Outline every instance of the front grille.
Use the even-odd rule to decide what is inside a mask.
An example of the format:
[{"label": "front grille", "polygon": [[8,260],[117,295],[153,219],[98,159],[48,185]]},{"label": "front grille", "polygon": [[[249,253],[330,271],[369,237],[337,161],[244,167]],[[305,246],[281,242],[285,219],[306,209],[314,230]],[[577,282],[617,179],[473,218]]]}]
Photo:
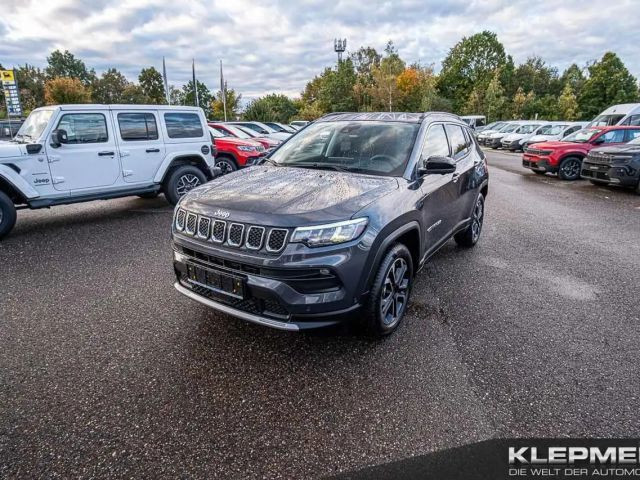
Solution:
[{"label": "front grille", "polygon": [[587,156],[589,160],[593,160],[596,163],[602,163],[609,164],[613,161],[613,156],[611,155],[600,153],[591,153]]},{"label": "front grille", "polygon": [[179,209],[176,214],[175,223],[176,231],[181,232],[186,235],[198,238],[229,247],[239,248],[257,252],[259,251],[273,254],[281,252],[286,245],[288,238],[288,229],[282,228],[273,228],[256,225],[237,223],[231,223]]},{"label": "front grille", "polygon": [[232,223],[229,229],[228,240],[229,245],[237,247],[241,245],[243,237],[244,229],[244,225],[235,223]]},{"label": "front grille", "polygon": [[211,237],[212,241],[219,243],[223,243],[225,239],[226,223],[225,221],[216,220],[213,225]]},{"label": "front grille", "polygon": [[259,250],[262,246],[265,229],[264,227],[254,226],[250,226],[247,232],[246,244],[247,248],[254,250]]},{"label": "front grille", "polygon": [[267,243],[267,251],[272,252],[278,252],[284,247],[287,235],[287,229],[274,229],[276,228],[270,230]]},{"label": "front grille", "polygon": [[176,218],[176,229],[179,231],[183,231],[185,226],[186,213],[184,210],[180,209],[177,213]]},{"label": "front grille", "polygon": [[209,239],[209,232],[211,220],[207,217],[201,217],[203,216],[199,217],[198,226],[198,237],[205,239]]},{"label": "front grille", "polygon": [[190,213],[188,213],[187,216],[185,231],[187,233],[190,235],[194,235],[196,228],[197,218],[196,214]]}]

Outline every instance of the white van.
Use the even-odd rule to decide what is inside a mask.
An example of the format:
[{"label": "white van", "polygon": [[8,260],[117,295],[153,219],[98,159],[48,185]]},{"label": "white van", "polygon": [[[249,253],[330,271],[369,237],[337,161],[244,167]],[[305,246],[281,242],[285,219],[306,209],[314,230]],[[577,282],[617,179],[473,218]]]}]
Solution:
[{"label": "white van", "polygon": [[609,107],[588,124],[589,127],[596,126],[611,126],[615,125],[636,126],[640,126],[640,103],[629,103],[627,104],[620,104]]}]

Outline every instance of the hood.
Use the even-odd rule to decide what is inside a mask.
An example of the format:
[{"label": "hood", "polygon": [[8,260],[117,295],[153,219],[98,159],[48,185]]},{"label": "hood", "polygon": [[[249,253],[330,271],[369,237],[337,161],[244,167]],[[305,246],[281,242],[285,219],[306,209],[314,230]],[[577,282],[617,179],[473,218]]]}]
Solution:
[{"label": "hood", "polygon": [[289,133],[279,132],[273,132],[275,133],[270,133],[266,136],[269,138],[283,141],[286,140],[292,136],[293,135]]},{"label": "hood", "polygon": [[575,146],[586,145],[582,143],[569,142],[557,141],[545,141],[543,142],[536,143],[535,148],[542,149],[553,149],[570,146]]},{"label": "hood", "polygon": [[514,133],[510,133],[512,134],[508,134],[503,137],[503,140],[511,141],[518,140],[523,138],[528,134]]},{"label": "hood", "polygon": [[211,216],[218,210],[229,212],[227,220],[265,225],[296,226],[326,223],[348,219],[373,201],[398,188],[398,181],[392,177],[379,177],[331,171],[261,165],[237,171],[218,178],[192,191],[183,198],[179,205],[188,210]]},{"label": "hood", "polygon": [[255,141],[257,141],[268,147],[268,148],[273,147],[280,145],[282,141],[266,137],[257,137],[256,136]]},{"label": "hood", "polygon": [[625,144],[627,145],[622,145],[603,147],[598,147],[597,150],[591,150],[595,153],[612,154],[620,154],[624,153],[629,154],[640,154],[640,144]]},{"label": "hood", "polygon": [[263,145],[259,142],[254,140],[235,138],[237,137],[218,137],[214,139],[217,146],[219,144],[224,145],[251,146],[258,147]]},{"label": "hood", "polygon": [[489,135],[489,138],[501,138],[507,135],[508,135],[508,133],[498,132],[494,132]]},{"label": "hood", "polygon": [[559,135],[549,135],[537,134],[539,135],[534,135],[530,137],[527,141],[530,142],[545,142],[543,141],[558,139]]},{"label": "hood", "polygon": [[24,144],[20,144],[12,142],[6,141],[0,141],[0,159],[14,157],[19,157],[25,154],[25,149]]}]

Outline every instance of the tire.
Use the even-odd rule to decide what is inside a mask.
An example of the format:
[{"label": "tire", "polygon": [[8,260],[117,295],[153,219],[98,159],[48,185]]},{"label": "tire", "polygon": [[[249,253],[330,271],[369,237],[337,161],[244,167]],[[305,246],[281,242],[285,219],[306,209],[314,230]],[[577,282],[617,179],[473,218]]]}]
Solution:
[{"label": "tire", "polygon": [[138,195],[139,198],[146,199],[153,199],[158,197],[159,193],[160,192],[149,192],[151,193],[147,193]]},{"label": "tire", "polygon": [[559,166],[558,173],[558,177],[563,180],[572,181],[576,180],[580,178],[580,173],[582,162],[580,158],[571,156],[563,159]]},{"label": "tire", "polygon": [[382,260],[379,266],[362,313],[362,320],[366,334],[375,338],[381,338],[387,336],[397,329],[404,317],[412,288],[414,267],[411,254],[405,245],[398,243],[391,247]]},{"label": "tire", "polygon": [[222,175],[230,173],[237,170],[238,167],[234,159],[226,156],[222,156],[215,159],[215,166],[220,168],[222,171]]},{"label": "tire", "polygon": [[170,173],[164,184],[163,191],[168,202],[172,205],[176,205],[182,196],[192,189],[203,184],[207,181],[205,174],[197,167],[190,165],[184,165],[177,168]]},{"label": "tire", "polygon": [[0,191],[0,240],[10,233],[14,226],[17,218],[15,206],[11,199],[7,196],[4,192]]},{"label": "tire", "polygon": [[483,195],[481,192],[477,198],[473,209],[471,218],[472,218],[471,222],[468,227],[464,230],[455,234],[454,239],[458,245],[464,248],[471,248],[478,242],[482,230],[485,208],[485,200]]},{"label": "tire", "polygon": [[546,174],[546,172],[545,171],[533,170],[531,171],[538,175],[542,175],[541,176]]}]

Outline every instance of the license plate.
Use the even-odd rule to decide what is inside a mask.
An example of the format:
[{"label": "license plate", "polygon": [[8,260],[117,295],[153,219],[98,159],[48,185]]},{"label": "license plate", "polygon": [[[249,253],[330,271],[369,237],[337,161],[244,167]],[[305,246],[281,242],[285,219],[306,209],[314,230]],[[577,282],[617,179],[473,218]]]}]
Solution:
[{"label": "license plate", "polygon": [[244,280],[240,277],[209,269],[188,262],[187,267],[188,277],[191,282],[210,289],[216,292],[222,293],[240,299],[244,299]]},{"label": "license plate", "polygon": [[589,169],[593,170],[597,170],[600,168],[597,166],[593,165],[589,167],[591,168]]}]

